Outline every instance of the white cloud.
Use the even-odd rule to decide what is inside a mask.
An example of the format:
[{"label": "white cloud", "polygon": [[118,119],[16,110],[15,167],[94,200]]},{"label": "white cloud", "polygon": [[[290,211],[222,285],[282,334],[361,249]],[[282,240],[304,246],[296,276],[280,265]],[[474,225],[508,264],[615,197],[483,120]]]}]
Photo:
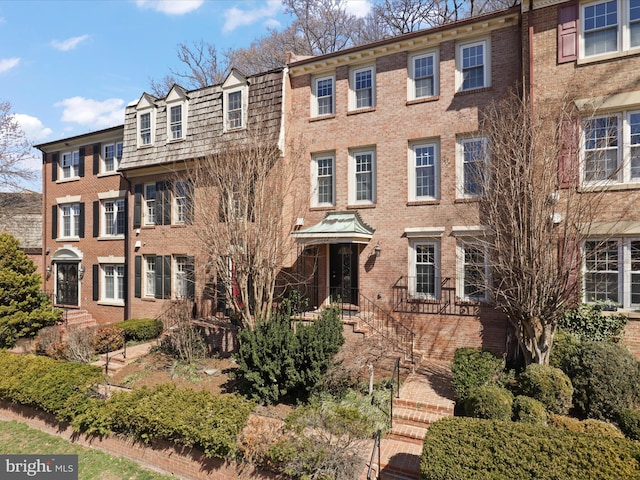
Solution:
[{"label": "white cloud", "polygon": [[29,140],[33,142],[39,142],[47,138],[52,133],[52,129],[44,126],[39,118],[25,114],[15,114],[14,117]]},{"label": "white cloud", "polygon": [[356,17],[360,18],[364,17],[371,11],[372,5],[369,0],[347,0],[346,5],[346,11],[351,14],[355,15]]},{"label": "white cloud", "polygon": [[203,4],[204,0],[136,0],[136,4],[143,9],[151,9],[169,15],[181,15],[189,13],[199,8]]},{"label": "white cloud", "polygon": [[79,97],[78,96],[62,100],[53,106],[64,108],[61,120],[65,122],[75,123],[84,126],[89,127],[93,130],[105,128],[118,125],[124,123],[124,100],[114,98],[101,101]]},{"label": "white cloud", "polygon": [[267,25],[274,27],[274,18],[283,8],[280,0],[267,0],[266,6],[247,10],[242,10],[236,7],[232,7],[224,12],[225,22],[223,28],[223,32],[230,32],[241,26],[251,25],[263,19]]},{"label": "white cloud", "polygon": [[51,41],[51,45],[55,48],[59,50],[65,52],[74,49],[81,43],[89,39],[89,35],[86,34],[84,35],[70,38],[62,41],[56,40]]},{"label": "white cloud", "polygon": [[0,59],[0,73],[3,73],[10,70],[18,65],[20,61],[20,58],[8,58],[4,59]]}]

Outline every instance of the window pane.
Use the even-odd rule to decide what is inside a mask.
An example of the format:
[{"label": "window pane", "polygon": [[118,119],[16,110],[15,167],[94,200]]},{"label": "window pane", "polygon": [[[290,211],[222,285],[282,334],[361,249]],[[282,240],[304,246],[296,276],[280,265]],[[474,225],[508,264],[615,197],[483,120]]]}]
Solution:
[{"label": "window pane", "polygon": [[476,88],[480,88],[484,86],[484,44],[480,44],[469,47],[462,48],[462,66],[463,82],[462,89],[464,90]]},{"label": "window pane", "polygon": [[464,296],[471,299],[483,299],[486,295],[485,260],[484,248],[471,245],[465,245],[464,250],[464,265],[463,269],[464,281]]},{"label": "window pane", "polygon": [[178,139],[182,138],[182,105],[172,106],[170,112],[170,120],[172,139]]},{"label": "window pane", "polygon": [[333,79],[324,79],[316,81],[316,96],[318,104],[318,115],[333,114]]},{"label": "window pane", "polygon": [[242,92],[238,91],[239,92],[232,92],[228,94],[228,106],[227,110],[228,120],[228,128],[238,128],[242,127]]},{"label": "window pane", "polygon": [[631,241],[630,244],[631,268],[631,303],[635,305],[640,304],[640,241]]},{"label": "window pane", "polygon": [[618,302],[618,241],[585,241],[585,284],[584,288],[586,301],[609,301]]},{"label": "window pane", "polygon": [[425,146],[415,147],[416,187],[416,197],[435,197],[436,194],[435,189],[435,146],[431,145],[429,146]]},{"label": "window pane", "polygon": [[318,199],[317,197],[318,204],[333,204],[333,158],[325,158],[316,160],[317,166]]},{"label": "window pane", "polygon": [[151,143],[151,113],[145,113],[140,116],[140,140],[142,145],[147,145]]},{"label": "window pane", "polygon": [[584,177],[585,181],[594,181],[612,179],[616,179],[618,172],[618,117],[604,117],[588,121],[585,126],[585,160]]},{"label": "window pane", "polygon": [[421,244],[415,246],[416,258],[416,293],[434,296],[436,292],[435,286],[436,282],[435,273],[435,246],[431,244]]},{"label": "window pane", "polygon": [[365,70],[367,71],[356,72],[355,75],[356,108],[364,108],[373,106],[372,97],[372,70]]},{"label": "window pane", "polygon": [[617,1],[613,0],[588,6],[584,8],[584,22],[585,30],[584,34],[585,52],[585,56],[595,55],[618,50],[617,41],[618,33],[617,22]]},{"label": "window pane", "polygon": [[366,154],[358,154],[355,156],[356,188],[356,201],[373,201],[373,158],[372,154],[368,153]]},{"label": "window pane", "polygon": [[483,163],[485,159],[485,145],[483,140],[472,140],[463,142],[463,191],[465,195],[477,196],[482,194],[482,186],[484,182],[483,171]]}]

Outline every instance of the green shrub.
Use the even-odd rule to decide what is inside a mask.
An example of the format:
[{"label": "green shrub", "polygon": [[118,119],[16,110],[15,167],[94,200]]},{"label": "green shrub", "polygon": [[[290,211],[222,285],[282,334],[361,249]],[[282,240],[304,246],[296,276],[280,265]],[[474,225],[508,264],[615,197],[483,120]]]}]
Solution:
[{"label": "green shrub", "polygon": [[543,403],[550,412],[560,414],[566,414],[571,409],[572,403],[573,387],[570,380],[563,371],[555,367],[537,364],[530,364],[526,368],[518,377],[518,386],[521,394],[536,399]]},{"label": "green shrub", "polygon": [[606,436],[616,438],[620,438],[624,437],[620,430],[616,428],[613,424],[603,421],[592,419],[580,420],[576,418],[562,415],[549,414],[548,425],[556,429],[602,436]]},{"label": "green shrub", "polygon": [[437,421],[429,427],[426,435],[421,458],[420,472],[422,480],[474,480],[478,479],[505,480],[519,479],[592,480],[640,480],[640,443],[624,439],[558,430],[545,426],[457,417],[452,417]]},{"label": "green shrub", "polygon": [[528,423],[546,425],[548,417],[545,405],[541,402],[533,398],[521,395],[519,395],[514,400],[512,409],[514,421]]},{"label": "green shrub", "polygon": [[126,341],[140,342],[155,339],[163,332],[163,322],[159,319],[143,318],[141,319],[130,319],[116,324],[123,331]]},{"label": "green shrub", "polygon": [[487,419],[502,420],[506,421],[511,420],[512,414],[513,394],[504,388],[492,385],[485,385],[474,389],[469,394],[464,404],[465,414],[472,417]]},{"label": "green shrub", "polygon": [[571,363],[571,359],[579,349],[581,344],[580,340],[577,337],[570,333],[562,331],[558,331],[555,335],[549,359],[549,364],[554,367],[559,368],[566,373]]},{"label": "green shrub", "polygon": [[493,353],[470,348],[463,348],[456,350],[451,368],[452,374],[452,381],[455,393],[457,403],[463,403],[472,389],[485,385],[493,384],[502,386],[504,383],[504,374],[505,364],[503,360],[496,357]]},{"label": "green shrub", "polygon": [[621,337],[625,326],[628,320],[627,316],[623,314],[606,312],[602,310],[607,307],[601,303],[594,304],[581,304],[566,312],[564,316],[560,319],[558,327],[574,335],[579,339],[583,341],[612,341],[617,342]]},{"label": "green shrub", "polygon": [[640,440],[640,410],[631,408],[622,408],[617,413],[617,424],[626,437],[633,440]]},{"label": "green shrub", "polygon": [[574,387],[573,403],[580,413],[586,417],[607,420],[615,420],[619,409],[636,406],[640,398],[640,371],[638,362],[624,346],[607,342],[584,342],[570,359],[566,372]]}]

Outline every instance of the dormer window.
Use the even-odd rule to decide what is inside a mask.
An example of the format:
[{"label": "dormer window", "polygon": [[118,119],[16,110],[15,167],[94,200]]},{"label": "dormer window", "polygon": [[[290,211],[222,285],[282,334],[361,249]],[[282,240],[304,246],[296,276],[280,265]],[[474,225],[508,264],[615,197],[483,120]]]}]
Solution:
[{"label": "dormer window", "polygon": [[242,91],[235,91],[237,92],[232,92],[227,95],[227,101],[228,105],[227,112],[227,129],[233,129],[242,127]]},{"label": "dormer window", "polygon": [[247,122],[248,98],[248,83],[244,75],[237,70],[233,69],[225,81],[222,86],[223,92],[223,127],[225,132],[246,128]]},{"label": "dormer window", "polygon": [[166,98],[167,110],[167,142],[182,140],[186,137],[187,106],[188,106],[186,93],[183,88],[175,84]]},{"label": "dormer window", "polygon": [[150,95],[145,93],[141,97],[136,106],[137,114],[137,135],[136,142],[138,148],[150,146],[154,144],[155,140],[156,112],[155,103],[156,99]]},{"label": "dormer window", "polygon": [[172,140],[181,139],[183,134],[182,123],[182,105],[175,106],[170,106],[170,126],[171,138]]}]

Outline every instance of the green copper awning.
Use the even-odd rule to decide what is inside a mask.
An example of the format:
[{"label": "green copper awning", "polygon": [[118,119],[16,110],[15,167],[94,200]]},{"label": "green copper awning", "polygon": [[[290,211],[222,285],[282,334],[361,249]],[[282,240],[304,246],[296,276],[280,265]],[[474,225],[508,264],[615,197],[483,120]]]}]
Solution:
[{"label": "green copper awning", "polygon": [[291,234],[298,242],[306,244],[356,243],[368,243],[372,237],[375,230],[364,222],[362,220],[357,212],[332,212],[327,214],[323,220],[316,224],[310,227],[292,232]]}]

